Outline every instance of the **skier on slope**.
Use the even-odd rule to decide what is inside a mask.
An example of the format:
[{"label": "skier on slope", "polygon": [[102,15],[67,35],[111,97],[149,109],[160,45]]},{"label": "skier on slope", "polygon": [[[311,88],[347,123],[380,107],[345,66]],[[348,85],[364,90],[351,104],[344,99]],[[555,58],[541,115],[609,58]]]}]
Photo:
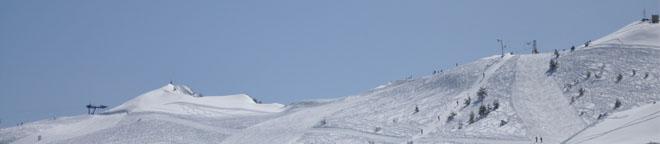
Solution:
[{"label": "skier on slope", "polygon": [[535,143],[538,143],[538,137],[535,136]]}]

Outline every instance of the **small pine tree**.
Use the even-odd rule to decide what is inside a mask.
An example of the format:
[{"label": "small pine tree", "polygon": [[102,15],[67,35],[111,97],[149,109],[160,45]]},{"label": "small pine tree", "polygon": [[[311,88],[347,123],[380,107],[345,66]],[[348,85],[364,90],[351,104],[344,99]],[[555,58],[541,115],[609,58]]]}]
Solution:
[{"label": "small pine tree", "polygon": [[480,120],[482,118],[488,117],[487,116],[489,112],[488,108],[486,106],[482,105],[481,105],[478,112]]},{"label": "small pine tree", "polygon": [[383,129],[380,127],[375,127],[373,131],[375,132],[373,133],[377,133],[381,131]]},{"label": "small pine tree", "polygon": [[615,84],[616,83],[618,83],[622,80],[623,76],[622,74],[618,74],[616,78]]},{"label": "small pine tree", "polygon": [[591,40],[590,40],[584,43],[585,48],[586,47],[590,47],[589,46],[591,42]]},{"label": "small pine tree", "polygon": [[509,121],[501,120],[499,126],[501,127],[507,124],[508,122]]},{"label": "small pine tree", "polygon": [[468,124],[471,124],[475,122],[475,116],[474,112],[470,112],[468,122]]},{"label": "small pine tree", "polygon": [[632,71],[632,75],[633,77],[636,76],[636,70],[634,68]]},{"label": "small pine tree", "polygon": [[602,75],[600,74],[594,74],[594,78],[599,79],[603,78],[602,77]]},{"label": "small pine tree", "polygon": [[478,90],[477,95],[478,97],[477,102],[483,102],[483,101],[488,94],[486,88],[482,87]]},{"label": "small pine tree", "polygon": [[572,52],[575,50],[575,46],[572,46],[570,49],[571,53]]},{"label": "small pine tree", "polygon": [[558,58],[560,55],[559,51],[556,49],[554,51],[555,58]]},{"label": "small pine tree", "polygon": [[620,100],[618,99],[615,100],[614,108],[612,109],[619,109],[617,108],[621,107],[622,104]]},{"label": "small pine tree", "polygon": [[327,124],[327,120],[325,119],[324,119],[320,121],[318,125],[320,127],[325,126]]},{"label": "small pine tree", "polygon": [[458,129],[462,129],[463,127],[463,123],[460,119],[458,122]]},{"label": "small pine tree", "polygon": [[471,103],[471,99],[469,96],[466,100],[465,98],[463,109],[464,108],[470,105]]},{"label": "small pine tree", "polygon": [[446,123],[447,121],[447,123],[452,121],[457,114],[455,112],[451,112],[447,118]]},{"label": "small pine tree", "polygon": [[556,70],[559,66],[559,64],[557,60],[556,59],[552,59],[551,61],[550,59],[549,68],[547,72],[547,73],[551,73],[550,74],[556,71]]},{"label": "small pine tree", "polygon": [[576,98],[575,96],[571,96],[571,98],[569,104],[573,104],[575,102]]},{"label": "small pine tree", "polygon": [[493,106],[493,111],[498,109],[500,104],[499,102],[500,101],[496,99],[495,101],[494,99]]},{"label": "small pine tree", "polygon": [[604,113],[598,114],[600,115],[596,118],[599,120],[607,117],[608,115],[607,111],[606,113]]},{"label": "small pine tree", "polygon": [[255,98],[252,98],[253,102],[259,104],[263,103],[262,102]]},{"label": "small pine tree", "polygon": [[580,88],[578,91],[578,97],[581,97],[585,94],[586,90],[584,88]]}]

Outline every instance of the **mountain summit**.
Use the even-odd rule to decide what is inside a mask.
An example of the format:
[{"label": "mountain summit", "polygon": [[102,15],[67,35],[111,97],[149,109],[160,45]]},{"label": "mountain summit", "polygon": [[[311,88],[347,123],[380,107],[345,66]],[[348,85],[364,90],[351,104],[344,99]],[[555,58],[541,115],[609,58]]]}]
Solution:
[{"label": "mountain summit", "polygon": [[160,88],[146,93],[126,102],[112,109],[105,113],[132,112],[159,112],[173,114],[192,115],[215,116],[227,116],[251,114],[262,114],[280,112],[284,109],[284,105],[278,104],[257,104],[255,100],[246,94],[241,94],[225,96],[202,96],[187,86],[183,85],[178,85],[168,84]]}]

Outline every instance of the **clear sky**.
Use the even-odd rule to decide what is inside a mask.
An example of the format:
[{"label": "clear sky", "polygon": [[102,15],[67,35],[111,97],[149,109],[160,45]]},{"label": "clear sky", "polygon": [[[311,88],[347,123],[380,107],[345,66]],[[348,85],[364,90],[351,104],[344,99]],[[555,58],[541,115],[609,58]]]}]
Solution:
[{"label": "clear sky", "polygon": [[289,103],[309,99],[332,98],[358,94],[381,84],[413,75],[417,76],[430,74],[434,69],[450,69],[456,63],[463,63],[499,53],[497,38],[503,38],[512,52],[525,53],[531,51],[523,43],[537,39],[541,50],[563,49],[604,35],[642,17],[642,10],[646,8],[651,13],[658,13],[658,0],[556,0],[549,1],[531,0],[356,0],[210,0],[206,1],[192,0],[1,0],[0,5],[0,127],[12,126],[22,121],[32,121],[51,117],[86,114],[84,106],[89,102],[116,106],[138,95],[161,86],[172,80],[176,83],[188,85],[206,95],[224,95],[244,92],[265,102]]}]

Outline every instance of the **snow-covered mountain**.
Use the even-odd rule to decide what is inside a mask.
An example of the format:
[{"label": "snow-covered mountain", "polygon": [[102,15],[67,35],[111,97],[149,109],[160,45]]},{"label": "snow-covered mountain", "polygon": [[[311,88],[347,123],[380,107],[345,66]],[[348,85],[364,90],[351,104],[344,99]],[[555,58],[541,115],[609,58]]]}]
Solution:
[{"label": "snow-covered mountain", "polygon": [[[503,143],[508,144],[540,142],[540,137],[544,143],[639,143],[660,142],[660,104],[655,104],[660,98],[660,24],[651,24],[647,22],[634,22],[618,31],[592,42],[587,46],[579,46],[574,50],[558,51],[557,55],[552,53],[494,56],[483,58],[440,73],[417,78],[394,81],[357,95],[331,100],[301,102],[288,105],[255,103],[252,98],[243,94],[227,96],[202,96],[185,86],[167,85],[134,98],[99,115],[84,115],[43,120],[0,130],[0,143],[206,143],[247,144],[278,143]],[[553,68],[551,61],[556,62]]]},{"label": "snow-covered mountain", "polygon": [[163,87],[144,94],[107,111],[106,114],[126,112],[126,113],[135,112],[159,112],[171,114],[188,115],[201,115],[211,117],[221,117],[219,116],[231,117],[237,115],[253,115],[274,113],[283,111],[284,105],[278,104],[257,104],[252,98],[247,95],[243,94],[224,96],[201,96],[190,88],[183,85],[175,85],[169,84]]}]

